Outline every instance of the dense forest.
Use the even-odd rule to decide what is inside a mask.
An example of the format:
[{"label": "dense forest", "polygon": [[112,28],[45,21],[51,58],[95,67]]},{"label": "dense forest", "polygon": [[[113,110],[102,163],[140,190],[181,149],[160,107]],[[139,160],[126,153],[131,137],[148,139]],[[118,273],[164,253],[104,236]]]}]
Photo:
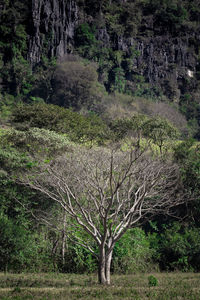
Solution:
[{"label": "dense forest", "polygon": [[163,270],[200,271],[200,205],[199,201],[200,171],[200,0],[97,0],[0,0],[0,270],[14,272],[46,272],[53,271],[79,273],[98,272],[100,283],[110,283],[110,272],[127,273]]}]

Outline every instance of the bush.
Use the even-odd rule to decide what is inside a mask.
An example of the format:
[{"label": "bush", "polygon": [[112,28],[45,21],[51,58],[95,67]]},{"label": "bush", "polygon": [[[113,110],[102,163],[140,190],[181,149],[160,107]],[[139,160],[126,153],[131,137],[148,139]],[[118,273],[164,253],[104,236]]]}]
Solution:
[{"label": "bush", "polygon": [[200,228],[194,228],[185,227],[178,223],[175,222],[170,225],[161,233],[155,233],[149,236],[151,246],[154,251],[154,258],[155,262],[159,263],[162,270],[168,270],[173,271],[177,270],[182,271],[200,271],[200,255],[199,257],[200,250]]},{"label": "bush", "polygon": [[66,134],[68,138],[72,141],[80,143],[84,143],[89,142],[101,144],[105,140],[109,138],[109,131],[102,119],[95,114],[89,114],[88,116],[84,116],[75,112],[71,110],[60,107],[55,105],[50,104],[38,103],[40,104],[26,105],[21,105],[16,108],[13,112],[13,122],[17,128],[22,130],[26,130],[30,127],[35,127],[42,128],[57,132]]},{"label": "bush", "polygon": [[113,268],[114,272],[123,273],[146,272],[152,269],[153,265],[152,263],[150,245],[148,239],[145,234],[143,230],[139,228],[135,228],[129,230],[117,243],[114,249],[113,258]]},{"label": "bush", "polygon": [[148,281],[149,287],[157,286],[158,285],[158,281],[156,277],[152,275],[151,274],[148,278]]},{"label": "bush", "polygon": [[69,61],[67,60],[57,65],[52,79],[52,87],[53,91],[51,99],[51,103],[55,104],[69,108],[72,107],[77,110],[83,106],[88,107],[95,101],[95,97],[93,97],[93,87],[97,82],[97,73],[94,65],[90,64],[85,64],[79,60]]},{"label": "bush", "polygon": [[50,271],[53,269],[52,264],[50,252],[50,246],[48,241],[44,240],[44,236],[31,232],[28,226],[28,220],[21,219],[21,224],[19,224],[4,214],[0,214],[0,270],[5,271],[20,272],[29,270],[30,271]]},{"label": "bush", "polygon": [[155,18],[155,24],[161,26],[162,28],[166,28],[172,31],[177,30],[184,21],[188,20],[189,16],[188,12],[184,6],[184,4],[179,1],[173,0],[172,1],[168,0],[163,1],[157,0],[148,0],[145,6],[145,12],[147,13],[154,14]]},{"label": "bush", "polygon": [[67,273],[86,273],[84,272],[90,273],[95,272],[97,269],[97,262],[95,257],[87,250],[85,248],[75,244],[73,244],[69,241],[67,241],[67,250],[65,256],[65,263],[62,267],[59,263],[60,268],[63,271]]}]

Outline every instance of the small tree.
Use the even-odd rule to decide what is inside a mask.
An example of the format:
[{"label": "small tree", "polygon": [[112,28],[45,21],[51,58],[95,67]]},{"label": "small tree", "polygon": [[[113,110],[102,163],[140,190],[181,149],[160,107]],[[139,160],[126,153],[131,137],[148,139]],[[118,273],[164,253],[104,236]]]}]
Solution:
[{"label": "small tree", "polygon": [[146,137],[147,137],[151,140],[157,145],[158,145],[161,155],[162,153],[163,147],[166,141],[172,140],[177,138],[179,134],[178,130],[171,124],[168,120],[157,117],[156,118],[152,118],[146,121],[146,122],[143,126],[143,132]]},{"label": "small tree", "polygon": [[87,107],[92,105],[90,104],[94,102],[94,96],[93,94],[94,88],[97,83],[97,73],[95,67],[91,64],[86,65],[82,62],[76,60],[68,61],[67,60],[57,65],[52,79],[52,83],[53,93],[51,101],[53,104],[57,104],[66,107],[72,107],[78,110],[83,106]]},{"label": "small tree", "polygon": [[130,227],[137,226],[146,220],[150,220],[155,214],[169,214],[171,208],[185,201],[186,197],[182,197],[181,189],[179,181],[179,171],[177,165],[158,159],[152,159],[149,154],[139,148],[132,148],[127,151],[102,149],[104,148],[88,149],[81,147],[76,147],[66,154],[62,155],[48,165],[46,164],[40,166],[34,174],[32,169],[29,174],[26,173],[23,177],[23,182],[29,186],[43,193],[58,204],[66,213],[68,217],[68,230],[66,227],[66,234],[76,242],[86,248],[97,257],[99,269],[98,276],[100,284],[110,284],[110,270],[113,250],[116,243]]}]

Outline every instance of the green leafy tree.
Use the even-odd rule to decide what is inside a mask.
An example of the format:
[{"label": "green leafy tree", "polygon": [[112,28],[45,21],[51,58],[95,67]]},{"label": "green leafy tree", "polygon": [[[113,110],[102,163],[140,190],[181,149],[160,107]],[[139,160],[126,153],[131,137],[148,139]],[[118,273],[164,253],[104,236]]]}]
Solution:
[{"label": "green leafy tree", "polygon": [[[1,130],[0,149],[0,234],[0,254],[1,270],[18,271],[47,271],[57,269],[56,262],[57,261],[56,254],[52,249],[54,249],[55,238],[51,230],[38,223],[38,216],[41,210],[52,216],[55,221],[59,212],[58,208],[55,212],[55,206],[50,203],[47,198],[42,197],[40,193],[35,193],[27,187],[23,186],[17,182],[20,171],[25,170],[29,170],[37,166],[40,159],[46,164],[50,162],[52,158],[70,148],[70,143],[67,138],[54,132],[43,129],[35,128],[25,131],[18,131],[10,128]],[[59,236],[59,245],[61,245],[62,238]]]},{"label": "green leafy tree", "polygon": [[148,142],[151,141],[156,145],[158,145],[161,155],[165,145],[173,140],[177,139],[179,135],[178,131],[168,120],[157,117],[151,118],[145,115],[139,114],[133,116],[133,117],[129,119],[121,119],[111,122],[110,127],[113,132],[116,139],[121,139],[128,135],[131,136],[135,136],[137,140],[140,144],[142,137],[145,137]]},{"label": "green leafy tree", "polygon": [[9,92],[16,95],[22,94],[26,94],[27,90],[27,85],[30,85],[32,81],[30,66],[29,65],[25,58],[27,53],[28,38],[27,29],[30,11],[30,2],[28,1],[12,1],[4,1],[3,8],[0,18],[1,23],[0,28],[1,41],[0,46],[0,53],[2,53],[4,67],[1,72],[2,77],[5,84]]},{"label": "green leafy tree", "polygon": [[150,243],[153,245],[157,244],[157,249],[155,253],[154,252],[155,260],[159,263],[162,270],[166,270],[196,271],[199,269],[200,263],[199,250],[200,246],[199,229],[192,226],[185,226],[177,222],[175,222],[165,227],[167,228],[161,233],[157,233],[151,236],[150,237]]},{"label": "green leafy tree", "polygon": [[182,207],[182,215],[187,214],[188,216],[188,222],[195,223],[199,228],[199,222],[200,202],[200,193],[199,195],[200,187],[200,158],[199,143],[192,139],[190,139],[182,142],[175,147],[174,154],[176,160],[180,166],[181,172],[182,177],[185,188],[189,191],[190,194],[195,194],[196,200],[185,207]]},{"label": "green leafy tree", "polygon": [[77,113],[59,106],[46,104],[42,103],[38,103],[31,105],[20,105],[16,107],[13,111],[13,121],[16,127],[20,129],[27,129],[31,127],[37,127],[46,129],[60,133],[66,134],[70,140],[80,143],[84,143],[88,142],[100,144],[104,143],[109,137],[109,130],[107,126],[100,117],[95,114],[91,113],[86,116]]},{"label": "green leafy tree", "polygon": [[92,93],[93,86],[97,83],[97,74],[95,68],[91,65],[84,65],[84,63],[80,61],[66,61],[61,64],[58,64],[53,76],[52,83],[52,87],[54,92],[51,101],[56,104],[66,107],[72,107],[78,110],[82,106],[90,107],[92,102],[94,101]]},{"label": "green leafy tree", "polygon": [[134,136],[138,142],[139,144],[144,132],[144,128],[146,123],[149,119],[146,115],[138,114],[136,115],[135,115],[131,118],[118,119],[113,121],[110,123],[110,127],[114,134],[114,138],[118,140],[119,139],[121,139],[127,136]]},{"label": "green leafy tree", "polygon": [[164,144],[166,141],[170,141],[175,139],[179,136],[179,132],[178,131],[168,120],[159,118],[158,117],[156,118],[149,119],[146,123],[145,121],[144,130],[144,135],[151,139],[152,140],[154,144],[158,145],[159,149],[160,149],[160,153],[162,153]]},{"label": "green leafy tree", "polygon": [[[24,150],[18,139],[18,146],[15,139],[10,137],[10,133],[9,130],[2,130],[0,142],[0,222],[0,269],[3,271],[13,271],[17,272],[23,270],[42,270],[48,259],[48,265],[51,265],[50,252],[46,252],[40,233],[37,234],[33,229],[33,220],[31,212],[31,208],[36,208],[35,194],[29,189],[20,185],[16,181],[16,177],[19,171],[30,167],[33,161],[28,154],[23,151]],[[42,203],[41,198],[37,197],[38,201]],[[27,206],[29,207],[29,212],[24,208]],[[41,255],[39,260],[39,251]],[[45,244],[49,247],[48,243]]]},{"label": "green leafy tree", "polygon": [[198,193],[200,186],[200,160],[199,143],[195,142],[195,140],[193,139],[189,139],[182,142],[175,147],[175,151],[174,154],[176,161],[180,164],[182,172],[183,179],[184,181],[184,185],[192,192],[196,191]]}]

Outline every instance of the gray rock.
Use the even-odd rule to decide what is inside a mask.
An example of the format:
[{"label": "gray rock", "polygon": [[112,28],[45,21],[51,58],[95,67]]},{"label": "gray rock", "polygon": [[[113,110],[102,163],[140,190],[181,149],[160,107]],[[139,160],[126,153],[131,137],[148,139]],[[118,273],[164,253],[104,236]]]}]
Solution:
[{"label": "gray rock", "polygon": [[31,63],[33,65],[41,61],[41,55],[46,55],[49,57],[63,57],[65,53],[69,53],[72,51],[74,42],[74,31],[76,23],[78,19],[78,10],[75,0],[69,0],[68,1],[62,0],[32,0],[32,32],[29,38],[29,42],[28,59]]},{"label": "gray rock", "polygon": [[[191,28],[186,32],[181,32],[180,36],[173,37],[170,33],[164,34],[160,34],[153,29],[153,16],[148,16],[143,19],[142,24],[144,30],[134,37],[127,37],[119,35],[113,39],[109,34],[109,31],[104,22],[101,26],[96,28],[96,37],[100,42],[101,47],[105,47],[125,51],[129,56],[131,47],[139,51],[139,55],[133,57],[132,72],[144,76],[147,81],[152,85],[160,86],[172,100],[178,101],[181,94],[185,92],[184,87],[186,81],[195,82],[196,71],[200,41],[200,28],[196,29],[195,33]],[[85,15],[78,7],[75,0],[32,0],[32,32],[29,38],[28,60],[34,65],[40,62],[42,56],[62,58],[67,53],[72,53],[74,46],[74,34],[77,24],[88,21],[90,16]],[[95,21],[91,18],[90,22]]]}]

